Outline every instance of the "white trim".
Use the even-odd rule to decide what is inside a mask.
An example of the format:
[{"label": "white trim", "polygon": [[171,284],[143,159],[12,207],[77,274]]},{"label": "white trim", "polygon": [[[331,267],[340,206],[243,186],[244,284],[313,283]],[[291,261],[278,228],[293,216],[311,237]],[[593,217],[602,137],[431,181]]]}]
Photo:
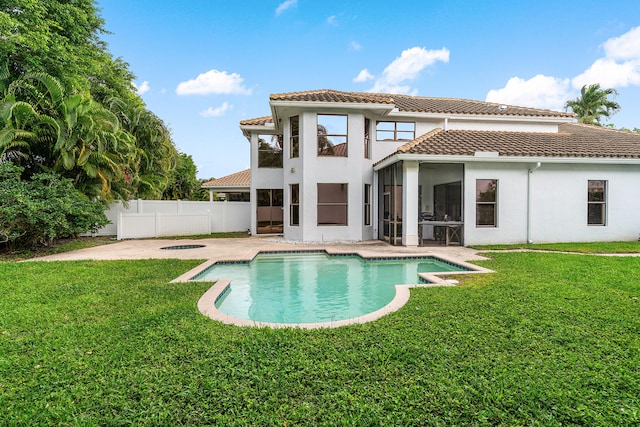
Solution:
[{"label": "white trim", "polygon": [[407,160],[413,160],[423,162],[463,163],[468,162],[514,163],[535,163],[540,162],[547,163],[570,164],[585,164],[636,165],[640,165],[640,158],[608,158],[600,157],[596,158],[584,157],[554,157],[532,156],[508,156],[486,157],[479,157],[472,155],[436,155],[414,154],[396,154],[373,166],[375,171],[380,170],[398,161]]}]

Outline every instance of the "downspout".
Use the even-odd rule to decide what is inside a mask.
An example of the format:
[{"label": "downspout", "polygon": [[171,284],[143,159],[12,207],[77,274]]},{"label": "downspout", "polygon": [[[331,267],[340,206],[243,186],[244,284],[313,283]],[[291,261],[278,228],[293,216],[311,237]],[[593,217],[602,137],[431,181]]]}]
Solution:
[{"label": "downspout", "polygon": [[532,187],[531,178],[534,171],[541,167],[541,162],[537,162],[536,165],[528,170],[527,183],[527,243],[532,245],[533,241],[531,235],[532,211],[532,205],[531,207],[532,199]]}]

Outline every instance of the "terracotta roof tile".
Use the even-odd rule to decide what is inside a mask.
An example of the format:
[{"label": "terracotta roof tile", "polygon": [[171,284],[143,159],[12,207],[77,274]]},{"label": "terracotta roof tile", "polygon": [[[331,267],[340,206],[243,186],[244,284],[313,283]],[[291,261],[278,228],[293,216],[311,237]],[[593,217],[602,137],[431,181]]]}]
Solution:
[{"label": "terracotta roof tile", "polygon": [[271,116],[263,116],[263,117],[241,120],[240,123],[241,126],[256,126],[265,125],[269,123],[273,123],[273,120]]},{"label": "terracotta roof tile", "polygon": [[242,171],[238,172],[216,179],[203,183],[202,186],[204,188],[217,187],[250,187],[251,176],[250,169],[247,169]]},{"label": "terracotta roof tile", "polygon": [[500,156],[562,157],[609,158],[640,158],[640,134],[572,123],[559,124],[559,133],[541,132],[486,131],[453,130],[445,131],[439,129],[430,132],[399,148],[397,153],[445,155],[472,155],[476,152],[498,152]]},{"label": "terracotta roof tile", "polygon": [[553,117],[566,118],[576,117],[573,113],[513,106],[474,100],[413,96],[397,94],[389,94],[358,92],[344,92],[333,90],[324,89],[320,90],[274,94],[270,95],[270,100],[275,101],[328,102],[361,103],[394,104],[402,112],[417,112],[447,114],[464,114],[510,116]]}]

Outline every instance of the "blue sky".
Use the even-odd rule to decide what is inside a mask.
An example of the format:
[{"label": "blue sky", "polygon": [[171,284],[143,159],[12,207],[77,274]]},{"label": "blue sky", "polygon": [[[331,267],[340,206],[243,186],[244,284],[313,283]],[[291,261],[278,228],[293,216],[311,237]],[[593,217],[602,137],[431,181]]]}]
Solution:
[{"label": "blue sky", "polygon": [[619,127],[640,127],[640,5],[636,0],[586,1],[506,0],[468,1],[438,0],[404,1],[263,0],[247,1],[190,0],[97,0],[108,31],[114,33],[103,37],[113,55],[128,62],[145,104],[168,124],[179,150],[193,156],[200,178],[220,177],[249,167],[249,145],[239,129],[239,120],[269,115],[268,94],[319,89],[354,91],[378,91],[429,96],[474,99],[541,108],[562,109],[564,102],[577,96],[582,85],[596,83],[617,89],[621,111],[609,121]]}]

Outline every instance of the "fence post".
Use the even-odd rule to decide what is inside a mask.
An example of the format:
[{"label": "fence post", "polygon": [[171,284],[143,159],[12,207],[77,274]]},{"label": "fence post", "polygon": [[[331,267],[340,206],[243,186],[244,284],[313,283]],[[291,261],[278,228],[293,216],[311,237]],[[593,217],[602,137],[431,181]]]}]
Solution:
[{"label": "fence post", "polygon": [[137,212],[135,213],[143,213],[143,200],[139,198],[138,200],[137,198]]},{"label": "fence post", "polygon": [[160,213],[157,211],[156,210],[154,220],[155,218],[154,231],[154,237],[158,238],[159,224],[159,217]]},{"label": "fence post", "polygon": [[117,240],[121,240],[122,231],[121,233],[122,225],[122,212],[118,212],[118,217],[116,227],[117,228],[116,233],[116,238]]}]

